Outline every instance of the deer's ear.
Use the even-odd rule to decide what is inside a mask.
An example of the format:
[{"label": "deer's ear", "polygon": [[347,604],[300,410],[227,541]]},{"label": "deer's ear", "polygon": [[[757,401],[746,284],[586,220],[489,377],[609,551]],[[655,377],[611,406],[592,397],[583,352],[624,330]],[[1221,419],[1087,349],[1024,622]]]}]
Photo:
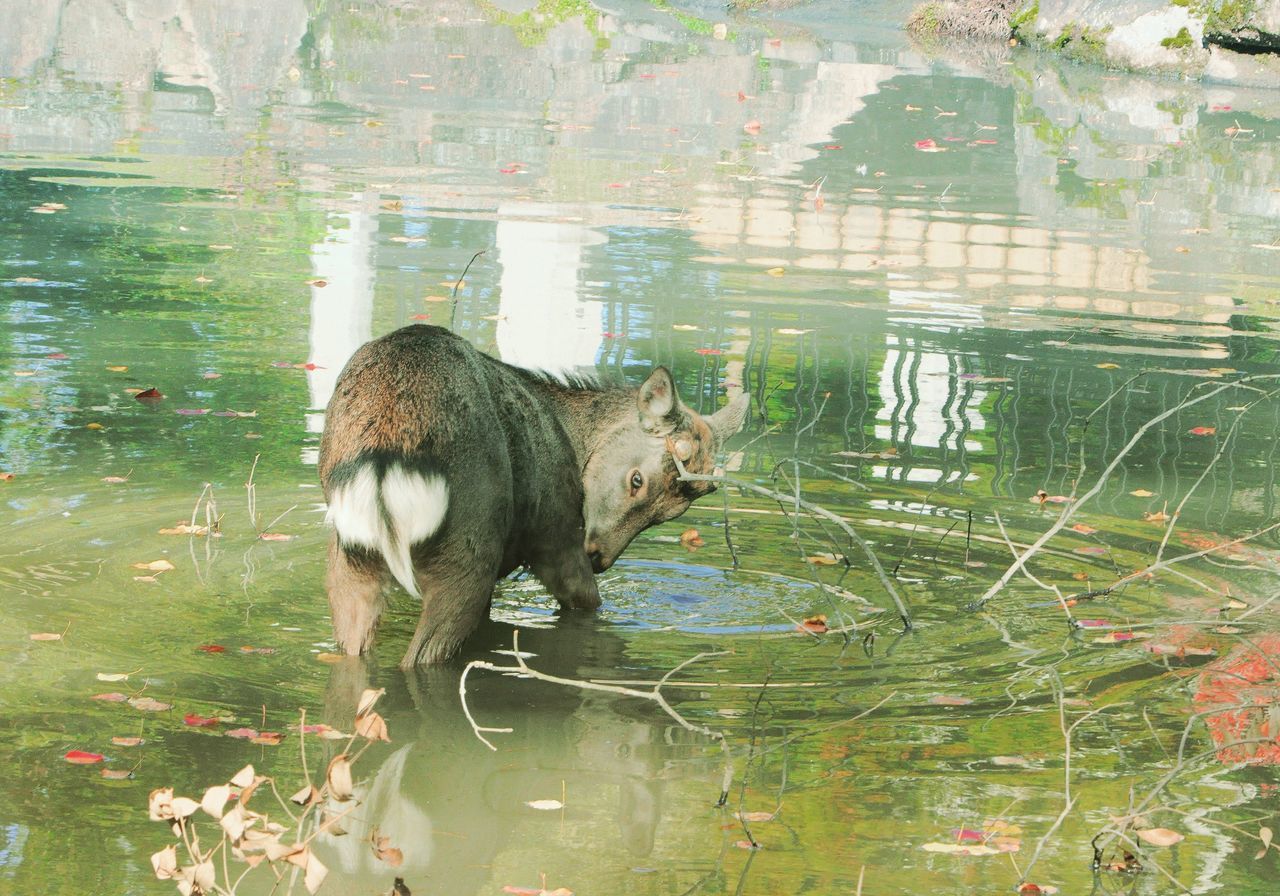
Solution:
[{"label": "deer's ear", "polygon": [[669,371],[664,367],[657,367],[640,387],[637,397],[637,404],[641,426],[646,432],[656,435],[667,435],[675,431],[682,418],[682,409],[676,393],[673,379]]},{"label": "deer's ear", "polygon": [[705,419],[712,432],[716,449],[721,448],[726,440],[741,430],[749,410],[750,402],[749,395],[744,390],[727,405]]}]

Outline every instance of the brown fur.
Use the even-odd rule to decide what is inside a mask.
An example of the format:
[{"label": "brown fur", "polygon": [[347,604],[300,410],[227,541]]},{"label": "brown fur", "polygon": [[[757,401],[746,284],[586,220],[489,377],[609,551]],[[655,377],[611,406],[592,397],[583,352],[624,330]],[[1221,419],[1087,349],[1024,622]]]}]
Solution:
[{"label": "brown fur", "polygon": [[[693,499],[714,489],[707,483],[680,482],[667,446],[684,439],[692,447],[688,470],[710,473],[718,445],[739,428],[746,411],[745,397],[705,419],[680,403],[669,373],[661,367],[638,389],[609,389],[583,383],[567,384],[490,359],[453,334],[435,327],[412,325],[362,346],[340,375],[326,417],[319,467],[327,500],[362,476],[376,475],[381,497],[388,469],[448,485],[447,510],[429,536],[408,546],[413,582],[423,605],[420,621],[401,665],[440,662],[452,655],[487,612],[495,580],[526,564],[565,608],[594,609],[600,602],[592,572],[607,569],[638,532],[683,513]],[[381,549],[333,536],[327,584],[336,640],[350,654],[370,648],[390,570]],[[382,514],[384,533],[390,532],[389,499],[379,498],[367,515]]]}]

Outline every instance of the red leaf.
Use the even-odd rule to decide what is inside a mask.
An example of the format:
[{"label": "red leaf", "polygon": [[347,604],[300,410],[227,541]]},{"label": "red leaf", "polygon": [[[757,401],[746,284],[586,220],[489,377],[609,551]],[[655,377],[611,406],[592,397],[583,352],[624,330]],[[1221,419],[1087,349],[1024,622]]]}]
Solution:
[{"label": "red leaf", "polygon": [[968,829],[953,829],[952,835],[958,842],[971,841],[975,841],[980,842],[986,839],[986,835],[982,832]]},{"label": "red leaf", "polygon": [[104,756],[101,754],[77,750],[69,750],[63,757],[68,763],[85,765],[90,764],[95,764],[104,760]]},{"label": "red leaf", "polygon": [[226,736],[241,739],[251,739],[259,736],[259,732],[255,729],[247,728],[237,728],[225,732]]},{"label": "red leaf", "polygon": [[91,699],[107,702],[123,702],[128,699],[126,695],[118,692],[112,692],[110,693],[101,693],[92,696]]},{"label": "red leaf", "polygon": [[196,650],[212,654],[225,652],[226,648],[222,645],[210,644],[197,646]]},{"label": "red leaf", "polygon": [[135,395],[136,400],[143,402],[157,402],[165,397],[158,389],[152,387]]},{"label": "red leaf", "polygon": [[935,148],[937,144],[932,138],[926,138],[925,139],[919,140],[914,143],[914,147],[919,150]]},{"label": "red leaf", "polygon": [[50,360],[67,360],[69,356],[61,352],[46,354],[46,358]]},{"label": "red leaf", "polygon": [[752,135],[759,135],[762,129],[762,126],[760,121],[753,119],[747,122],[742,126],[745,133]]},{"label": "red leaf", "polygon": [[828,144],[823,147],[826,150],[839,150],[843,148],[841,144]]},{"label": "red leaf", "polygon": [[193,713],[188,713],[183,717],[184,724],[193,727],[215,727],[222,721],[216,717],[206,717]]},{"label": "red leaf", "polygon": [[714,356],[724,354],[720,349],[712,348],[700,348],[695,350],[695,353],[706,356]]},{"label": "red leaf", "polygon": [[1216,428],[1207,426],[1197,426],[1189,430],[1189,434],[1196,435],[1212,435],[1216,433]]}]

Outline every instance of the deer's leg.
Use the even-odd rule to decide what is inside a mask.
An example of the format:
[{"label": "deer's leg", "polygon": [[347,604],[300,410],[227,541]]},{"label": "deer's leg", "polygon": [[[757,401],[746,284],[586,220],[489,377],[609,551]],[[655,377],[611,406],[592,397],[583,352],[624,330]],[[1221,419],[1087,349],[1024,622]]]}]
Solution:
[{"label": "deer's leg", "polygon": [[382,590],[387,575],[385,566],[379,558],[366,556],[351,552],[341,546],[335,532],[330,539],[326,584],[335,638],[339,647],[350,655],[364,653],[369,647],[383,607]]}]

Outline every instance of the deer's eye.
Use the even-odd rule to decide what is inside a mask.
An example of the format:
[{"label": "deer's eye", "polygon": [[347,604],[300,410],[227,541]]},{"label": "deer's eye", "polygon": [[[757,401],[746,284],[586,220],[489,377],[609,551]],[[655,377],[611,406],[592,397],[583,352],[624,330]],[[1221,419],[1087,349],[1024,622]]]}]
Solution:
[{"label": "deer's eye", "polygon": [[639,469],[634,469],[631,473],[629,480],[629,484],[631,496],[635,496],[644,484],[644,479],[643,475]]}]

